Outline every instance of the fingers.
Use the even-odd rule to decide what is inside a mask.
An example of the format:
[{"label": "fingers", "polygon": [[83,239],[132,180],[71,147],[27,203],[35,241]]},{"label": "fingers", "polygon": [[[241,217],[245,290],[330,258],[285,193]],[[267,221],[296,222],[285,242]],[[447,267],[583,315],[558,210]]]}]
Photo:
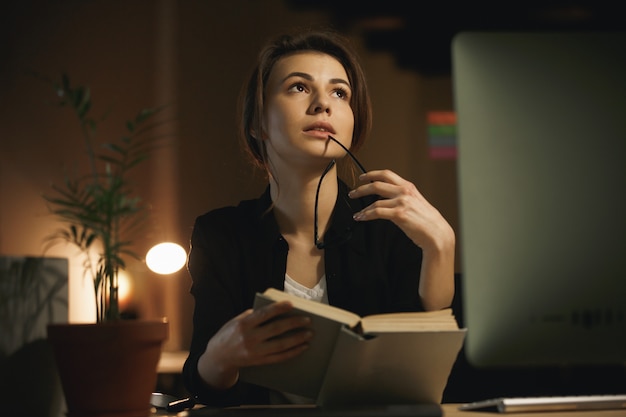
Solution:
[{"label": "fingers", "polygon": [[244,367],[280,362],[298,355],[308,348],[308,343],[313,336],[310,326],[310,318],[299,315],[288,314],[294,307],[288,302],[278,302],[255,310],[251,309],[246,310],[223,325],[220,329],[209,341],[204,353],[201,357],[197,366],[203,378],[210,386],[225,388],[231,387],[237,381],[239,370]]},{"label": "fingers", "polygon": [[308,343],[313,336],[310,326],[310,318],[300,315],[287,315],[293,308],[289,302],[278,302],[263,307],[247,314],[240,315],[241,319],[239,323],[240,331],[243,336],[242,340],[247,364],[252,365],[278,362],[297,355],[308,347]]},{"label": "fingers", "polygon": [[394,184],[398,185],[407,182],[406,180],[397,174],[393,171],[386,169],[382,170],[373,170],[363,174],[359,175],[359,180],[365,183],[372,183],[378,181],[385,183]]},{"label": "fingers", "polygon": [[364,221],[378,219],[386,219],[392,221],[402,228],[406,224],[410,222],[420,220],[415,216],[416,211],[413,207],[409,197],[403,196],[402,196],[391,199],[381,199],[373,203],[362,210],[354,214],[353,218],[357,221]]},{"label": "fingers", "polygon": [[[276,302],[250,312],[245,318],[245,322],[252,327],[255,327],[265,322],[273,319],[279,316],[287,313],[293,309],[292,304],[288,301],[283,301],[279,302]],[[245,311],[243,314],[245,315]]]},{"label": "fingers", "polygon": [[429,203],[426,199],[417,189],[414,184],[404,179],[390,170],[369,171],[358,178],[365,183],[348,193],[350,198],[357,198],[370,195],[377,195],[382,197],[353,215],[355,221],[368,221],[378,219],[385,219],[393,222],[418,246],[431,253],[437,253],[443,248],[454,247],[454,233],[450,225],[436,208]]},{"label": "fingers", "polygon": [[313,335],[311,330],[300,327],[299,329],[282,334],[268,340],[262,345],[259,353],[263,356],[263,363],[273,363],[280,362],[298,355],[309,347],[308,342],[312,339]]},{"label": "fingers", "polygon": [[387,219],[399,226],[417,245],[422,247],[430,241],[430,235],[434,233],[433,228],[442,221],[440,214],[423,196],[411,182],[406,180],[390,170],[378,170],[369,172],[359,177],[365,183],[356,188],[349,193],[350,198],[357,198],[369,195],[377,195],[382,197],[353,215],[355,221],[366,221],[378,219]]},{"label": "fingers", "polygon": [[348,193],[350,198],[358,198],[366,196],[375,195],[381,197],[376,201],[354,216],[355,220],[369,220],[378,218],[402,221],[403,214],[416,204],[430,206],[429,204],[413,183],[404,179],[392,171],[388,170],[378,170],[369,172],[360,176],[359,179],[366,182]]},{"label": "fingers", "polygon": [[362,175],[358,178],[364,183],[350,192],[349,195],[352,198],[357,198],[369,195],[377,195],[385,199],[389,199],[398,197],[403,195],[424,199],[413,183],[406,180],[394,172],[389,170],[375,170]]}]

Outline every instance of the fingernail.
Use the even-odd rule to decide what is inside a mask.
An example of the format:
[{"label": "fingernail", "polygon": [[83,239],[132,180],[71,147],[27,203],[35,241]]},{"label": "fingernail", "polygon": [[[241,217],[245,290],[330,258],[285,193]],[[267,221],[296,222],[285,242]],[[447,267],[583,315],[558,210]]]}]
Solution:
[{"label": "fingernail", "polygon": [[353,215],[353,219],[357,221],[361,220],[363,217],[364,216],[362,212],[358,212]]}]

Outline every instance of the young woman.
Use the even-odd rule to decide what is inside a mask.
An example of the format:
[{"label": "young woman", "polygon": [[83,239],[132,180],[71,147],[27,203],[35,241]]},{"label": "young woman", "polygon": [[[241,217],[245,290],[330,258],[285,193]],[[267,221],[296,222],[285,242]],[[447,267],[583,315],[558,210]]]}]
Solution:
[{"label": "young woman", "polygon": [[304,318],[283,316],[293,307],[288,303],[276,303],[256,311],[251,309],[255,293],[273,287],[350,310],[360,315],[390,312],[440,309],[451,305],[453,291],[455,233],[438,211],[427,202],[414,185],[389,170],[375,170],[361,174],[355,187],[350,187],[338,177],[335,160],[345,159],[347,148],[354,152],[363,144],[371,125],[371,108],[363,70],[348,42],[336,33],[328,31],[309,32],[278,37],[263,49],[242,96],[241,135],[252,159],[267,172],[268,188],[258,199],[242,201],[238,206],[219,208],[197,218],[192,235],[188,267],[193,281],[191,292],[195,299],[193,339],[183,373],[186,387],[199,402],[212,405],[265,404],[280,401],[272,391],[238,381],[239,370],[244,367],[283,361],[302,353],[313,335],[307,328],[308,322]]}]

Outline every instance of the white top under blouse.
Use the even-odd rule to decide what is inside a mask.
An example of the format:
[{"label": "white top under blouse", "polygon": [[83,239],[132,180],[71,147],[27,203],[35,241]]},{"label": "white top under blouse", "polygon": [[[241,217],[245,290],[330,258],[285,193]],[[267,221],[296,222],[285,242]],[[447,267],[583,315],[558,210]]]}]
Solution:
[{"label": "white top under blouse", "polygon": [[286,274],[285,276],[284,289],[285,292],[303,298],[328,304],[328,298],[326,290],[326,276],[324,274],[318,283],[313,288],[309,288],[301,284],[294,280]]}]

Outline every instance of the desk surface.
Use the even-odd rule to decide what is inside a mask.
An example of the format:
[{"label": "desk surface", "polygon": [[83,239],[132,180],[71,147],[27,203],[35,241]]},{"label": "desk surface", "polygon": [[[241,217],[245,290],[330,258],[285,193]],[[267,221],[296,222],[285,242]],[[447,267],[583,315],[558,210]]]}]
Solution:
[{"label": "desk surface", "polygon": [[[609,410],[571,411],[528,412],[520,413],[503,413],[480,411],[463,411],[458,409],[458,404],[442,404],[443,417],[626,417],[626,410],[621,409]],[[153,415],[178,417],[179,416],[184,417],[187,413],[171,414],[158,412]]]}]

